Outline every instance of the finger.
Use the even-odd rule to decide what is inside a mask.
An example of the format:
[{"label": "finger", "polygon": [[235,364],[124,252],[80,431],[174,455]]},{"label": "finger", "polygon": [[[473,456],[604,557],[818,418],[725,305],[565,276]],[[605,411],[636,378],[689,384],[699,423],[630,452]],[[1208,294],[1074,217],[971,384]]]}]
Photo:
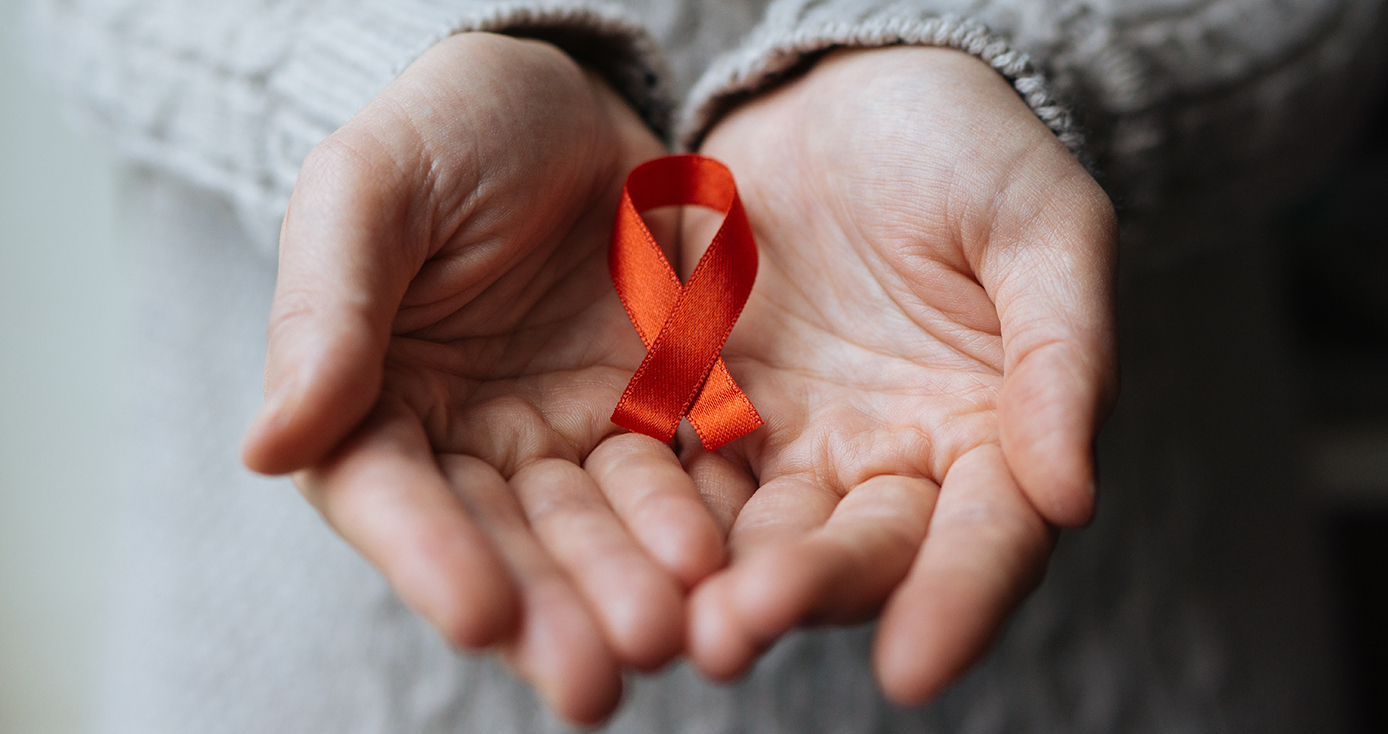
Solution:
[{"label": "finger", "polygon": [[1011,478],[999,447],[986,445],[969,452],[955,462],[945,480],[929,526],[927,538],[907,578],[892,595],[882,615],[874,645],[874,665],[887,697],[904,705],[915,705],[933,697],[984,653],[1012,611],[1041,580],[1054,535]]},{"label": "finger", "polygon": [[586,460],[584,467],[630,533],[651,557],[687,589],[700,581],[723,563],[723,535],[703,501],[692,479],[666,444],[644,435],[632,433],[615,436],[599,444]]},{"label": "finger", "polygon": [[730,568],[709,578],[693,591],[688,602],[689,625],[686,634],[686,652],[704,675],[715,680],[727,680],[741,673],[764,648],[766,641],[746,631],[740,611],[733,603],[735,595],[730,573],[759,550],[800,539],[826,523],[841,498],[837,492],[800,475],[773,478],[756,491],[742,508],[730,533],[728,544],[732,558]]},{"label": "finger", "polygon": [[741,510],[758,488],[758,481],[746,463],[735,461],[721,452],[709,452],[705,450],[693,428],[684,422],[677,431],[675,440],[678,447],[678,456],[683,469],[693,482],[704,504],[718,528],[722,539],[726,541]]},{"label": "finger", "polygon": [[733,616],[731,620],[708,622],[710,628],[746,638],[731,644],[718,639],[698,639],[691,646],[691,656],[719,678],[738,674],[754,661],[737,654],[764,649],[798,624],[852,624],[871,618],[906,575],[925,536],[938,489],[932,481],[896,476],[879,476],[862,483],[847,494],[824,526],[796,540],[762,549],[733,566],[701,592],[698,611]]},{"label": "finger", "polygon": [[995,299],[1001,323],[1004,349],[1004,378],[998,402],[1002,448],[1021,488],[1048,521],[1069,528],[1087,523],[1093,512],[1095,496],[1092,448],[1099,427],[1113,404],[1117,384],[1112,290],[1115,230],[1112,209],[1103,193],[1075,163],[1070,177],[1048,187],[1013,194],[1042,202],[1017,208],[1035,212],[1019,230],[1024,247],[1003,248],[983,265],[983,282]]},{"label": "finger", "polygon": [[265,384],[267,401],[245,436],[242,453],[246,466],[263,473],[283,473],[315,464],[367,414],[380,392],[383,360],[390,336],[390,326],[405,289],[425,257],[421,247],[412,247],[408,200],[413,190],[409,172],[396,165],[389,141],[365,135],[351,124],[314,150],[303,166],[282,228],[277,285],[271,312]]},{"label": "finger", "polygon": [[514,634],[501,646],[508,663],[537,689],[551,708],[562,716],[579,724],[593,724],[608,716],[620,700],[622,685],[619,667],[609,651],[601,629],[565,573],[537,541],[506,481],[489,464],[472,457],[449,455],[440,459],[450,482],[499,551],[520,589],[519,623]]},{"label": "finger", "polygon": [[385,398],[355,435],[325,465],[299,473],[295,478],[302,491],[332,527],[380,570],[404,601],[427,619],[455,646],[481,649],[506,635],[516,621],[518,601],[510,578],[485,536],[475,527],[439,471],[418,419],[394,399]]},{"label": "finger", "polygon": [[683,594],[677,582],[642,551],[609,507],[591,478],[574,463],[557,459],[543,459],[525,466],[511,478],[511,485],[539,541],[572,579],[598,618],[609,644],[622,662],[642,670],[653,670],[670,660],[681,651],[684,621]]}]

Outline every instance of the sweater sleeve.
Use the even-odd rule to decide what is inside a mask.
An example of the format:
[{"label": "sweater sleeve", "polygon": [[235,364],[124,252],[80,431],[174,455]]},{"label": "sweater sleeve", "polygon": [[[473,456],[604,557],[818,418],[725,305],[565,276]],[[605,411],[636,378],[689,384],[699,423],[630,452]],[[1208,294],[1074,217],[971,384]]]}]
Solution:
[{"label": "sweater sleeve", "polygon": [[112,142],[122,155],[228,196],[251,236],[271,250],[299,168],[307,153],[372,99],[423,51],[450,34],[466,31],[490,31],[548,40],[605,76],[658,132],[665,132],[670,111],[662,61],[643,30],[621,10],[583,0],[511,2],[492,0],[243,0],[232,4],[191,0],[32,0],[28,7],[30,54],[83,129]]},{"label": "sweater sleeve", "polygon": [[1354,127],[1379,86],[1388,39],[1380,0],[950,0],[777,0],[739,46],[718,59],[695,85],[680,120],[680,139],[692,148],[730,108],[806,68],[816,57],[833,48],[917,44],[951,47],[972,54],[1006,76],[1041,120],[1092,168],[1129,220],[1203,208],[1229,222],[1282,201],[1322,167]]}]

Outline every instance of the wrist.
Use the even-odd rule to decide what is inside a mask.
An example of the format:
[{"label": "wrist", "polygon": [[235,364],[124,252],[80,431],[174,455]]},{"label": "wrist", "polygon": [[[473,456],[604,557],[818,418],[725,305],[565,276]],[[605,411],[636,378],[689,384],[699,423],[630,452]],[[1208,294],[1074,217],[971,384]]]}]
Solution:
[{"label": "wrist", "polygon": [[920,142],[952,140],[985,145],[995,152],[1005,148],[1057,145],[1053,135],[1035,116],[1005,77],[976,56],[949,48],[922,46],[896,46],[881,48],[839,49],[824,55],[800,75],[747,100],[718,120],[704,139],[704,149],[720,137],[735,136],[748,125],[780,125],[785,136],[810,135],[825,139],[876,141],[872,149],[893,148],[903,140],[920,138]]},{"label": "wrist", "polygon": [[1066,105],[1059,103],[1044,75],[1032,65],[1028,56],[1013,47],[1009,39],[972,20],[953,16],[933,16],[902,2],[862,13],[849,22],[829,16],[810,6],[771,15],[749,35],[742,47],[718,59],[696,83],[680,116],[677,140],[690,150],[699,148],[705,136],[724,116],[779,86],[802,76],[808,68],[818,68],[820,57],[834,54],[835,50],[891,50],[903,48],[949,48],[979,61],[1001,75],[1035,116],[1077,157],[1084,158],[1084,140]]}]

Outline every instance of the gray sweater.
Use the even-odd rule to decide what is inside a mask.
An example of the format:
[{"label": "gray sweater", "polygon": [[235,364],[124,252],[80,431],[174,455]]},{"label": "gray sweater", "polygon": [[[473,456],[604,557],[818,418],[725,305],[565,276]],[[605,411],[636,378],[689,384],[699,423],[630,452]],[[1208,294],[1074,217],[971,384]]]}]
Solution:
[{"label": "gray sweater", "polygon": [[[1093,528],[1063,538],[1049,575],[989,658],[934,706],[900,711],[881,701],[868,668],[868,629],[792,634],[735,686],[710,686],[685,666],[631,680],[627,702],[609,727],[617,732],[1293,732],[1335,730],[1338,705],[1317,569],[1282,460],[1268,455],[1286,416],[1277,409],[1277,381],[1237,360],[1271,363],[1275,340],[1259,328],[1265,267],[1245,230],[1317,171],[1353,127],[1382,70],[1386,18],[1373,0],[851,0],[558,2],[471,0],[46,0],[32,3],[32,55],[83,125],[140,165],[128,195],[143,302],[136,349],[145,362],[132,399],[132,489],[103,730],[144,734],[262,732],[508,732],[561,730],[526,690],[486,657],[457,656],[395,600],[378,576],[327,531],[285,483],[250,477],[234,460],[235,437],[256,406],[275,235],[301,160],[429,45],[454,31],[491,30],[550,39],[603,73],[658,130],[691,147],[725,112],[831,47],[906,43],[950,46],[973,54],[1004,74],[1042,120],[1097,173],[1125,216],[1125,399],[1101,444],[1104,501]],[[1186,339],[1191,328],[1217,335],[1213,340]]]},{"label": "gray sweater", "polygon": [[[1312,169],[1345,134],[1382,68],[1384,23],[1377,0],[778,0],[628,0],[620,5],[584,0],[253,0],[229,4],[166,0],[50,0],[33,3],[34,54],[86,126],[113,141],[125,155],[230,197],[245,224],[261,243],[272,244],[300,163],[308,151],[388,84],[420,52],[450,32],[489,30],[549,38],[603,71],[660,131],[672,131],[668,111],[679,100],[678,141],[692,146],[729,106],[773,84],[802,60],[831,47],[908,43],[957,47],[983,59],[1007,76],[1034,110],[1070,147],[1090,159],[1122,209],[1145,212],[1216,195],[1220,206],[1263,206]],[[1258,197],[1229,193],[1255,184]]]}]

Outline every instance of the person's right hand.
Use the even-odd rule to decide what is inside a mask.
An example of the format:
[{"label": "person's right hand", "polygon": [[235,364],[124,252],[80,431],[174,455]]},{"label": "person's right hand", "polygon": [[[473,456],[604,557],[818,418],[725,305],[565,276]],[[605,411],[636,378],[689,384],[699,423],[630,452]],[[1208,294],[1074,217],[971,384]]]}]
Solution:
[{"label": "person's right hand", "polygon": [[549,44],[486,34],[461,34],[438,44],[307,159],[283,228],[266,375],[267,403],[246,437],[243,454],[248,467],[270,474],[294,472],[298,486],[332,526],[380,569],[402,598],[462,648],[497,647],[561,717],[587,724],[608,715],[620,698],[622,666],[652,670],[682,651],[685,590],[722,563],[722,535],[668,445],[618,430],[607,418],[644,352],[609,281],[606,257],[609,233],[625,176],[636,165],[666,150],[614,91]]}]

